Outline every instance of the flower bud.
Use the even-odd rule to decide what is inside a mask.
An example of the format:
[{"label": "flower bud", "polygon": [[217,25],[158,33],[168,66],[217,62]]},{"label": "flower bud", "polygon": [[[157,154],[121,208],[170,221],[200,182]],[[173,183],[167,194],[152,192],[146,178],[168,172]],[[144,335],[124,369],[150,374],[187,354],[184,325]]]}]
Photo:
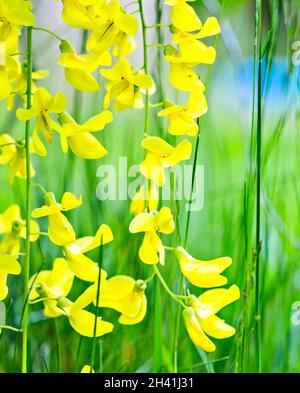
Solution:
[{"label": "flower bud", "polygon": [[165,46],[163,51],[165,56],[168,55],[177,55],[178,53],[178,51],[171,45],[169,44]]},{"label": "flower bud", "polygon": [[73,47],[69,41],[67,40],[63,40],[60,45],[59,47],[62,54],[63,53],[75,53],[75,51]]}]

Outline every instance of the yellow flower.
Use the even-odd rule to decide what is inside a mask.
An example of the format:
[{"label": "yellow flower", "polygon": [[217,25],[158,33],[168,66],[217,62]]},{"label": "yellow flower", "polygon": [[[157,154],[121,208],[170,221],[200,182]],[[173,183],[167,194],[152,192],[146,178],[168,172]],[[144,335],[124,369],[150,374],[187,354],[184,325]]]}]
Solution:
[{"label": "yellow flower", "polygon": [[29,301],[34,301],[38,299],[43,299],[44,307],[44,314],[49,318],[60,316],[64,312],[57,307],[57,299],[62,296],[67,296],[71,290],[73,283],[74,275],[65,259],[61,258],[56,258],[54,261],[52,270],[44,270],[34,274],[30,280],[29,285],[30,290],[29,297]]},{"label": "yellow flower", "polygon": [[91,366],[89,365],[84,365],[81,371],[81,373],[95,373],[95,372]]},{"label": "yellow flower", "polygon": [[[58,298],[58,307],[62,309],[63,314],[67,316],[72,327],[76,332],[83,336],[88,337],[99,337],[105,334],[112,332],[114,325],[111,323],[103,320],[102,317],[96,317],[94,314],[83,309],[79,309],[74,303],[64,297]],[[96,330],[94,333],[95,323],[96,325]]]},{"label": "yellow flower", "polygon": [[168,126],[168,132],[173,135],[184,135],[195,136],[198,134],[199,128],[197,124],[194,120],[207,112],[207,103],[204,93],[200,92],[191,92],[189,99],[186,105],[182,106],[176,105],[171,103],[164,109],[157,114],[161,117],[168,116],[169,121]]},{"label": "yellow flower", "polygon": [[13,35],[18,35],[18,30],[19,26],[30,26],[34,24],[34,17],[31,11],[32,6],[30,1],[24,0],[0,0],[0,41],[5,41]]},{"label": "yellow flower", "polygon": [[[25,140],[21,139],[14,140],[9,134],[2,134],[0,137],[0,153],[0,165],[4,165],[8,164],[9,168],[8,173],[8,179],[9,183],[13,183],[15,177],[26,179],[26,163]],[[30,176],[33,177],[35,176],[35,171],[31,164]]]},{"label": "yellow flower", "polygon": [[65,23],[71,27],[80,28],[88,30],[95,28],[96,24],[96,19],[94,14],[91,8],[88,8],[85,6],[90,4],[84,4],[84,1],[80,0],[62,0],[63,6],[62,16]]},{"label": "yellow flower", "polygon": [[[102,224],[99,228],[95,236],[87,236],[76,240],[71,244],[65,247],[63,251],[71,269],[77,277],[85,281],[92,282],[97,282],[99,274],[99,265],[86,256],[84,254],[94,249],[99,247],[101,245],[105,245],[113,240],[113,235],[111,230],[108,225]],[[105,285],[105,281],[107,274],[102,268],[101,270],[101,286]]]},{"label": "yellow flower", "polygon": [[[0,241],[0,254],[9,254],[14,255],[20,253],[20,239],[26,239],[26,222],[21,218],[20,209],[19,205],[10,205],[0,216],[0,235],[6,235],[6,237]],[[39,225],[35,221],[31,220],[30,223],[30,233],[31,231],[30,241],[32,242],[36,241],[39,237]]]},{"label": "yellow flower", "polygon": [[189,66],[182,63],[171,63],[169,77],[170,82],[173,87],[181,91],[191,92],[195,91],[196,92],[205,92],[205,87],[203,83],[200,79],[195,71]]},{"label": "yellow flower", "polygon": [[48,191],[44,196],[45,205],[39,208],[34,209],[32,213],[32,217],[37,218],[44,217],[48,216],[49,221],[48,234],[51,241],[55,244],[61,246],[65,246],[70,244],[74,242],[76,238],[74,230],[72,226],[68,220],[61,212],[72,210],[76,208],[82,204],[81,196],[78,200],[71,192],[65,192],[60,203],[57,202],[54,193]]},{"label": "yellow flower", "polygon": [[171,234],[174,231],[175,227],[172,214],[170,208],[166,207],[162,207],[159,212],[143,213],[138,214],[131,222],[128,230],[132,233],[146,232],[145,233],[142,245],[139,250],[139,256],[142,261],[147,264],[155,264],[159,262],[163,265],[165,257],[164,247],[162,242],[157,233]]},{"label": "yellow flower", "polygon": [[1,253],[0,256],[0,301],[4,300],[7,296],[8,292],[8,288],[6,283],[8,274],[19,275],[21,271],[21,267],[17,260],[13,256]]},{"label": "yellow flower", "polygon": [[188,333],[191,339],[196,346],[204,351],[211,352],[215,351],[216,347],[214,343],[207,337],[207,335],[216,339],[224,339],[233,336],[235,333],[235,329],[217,316],[215,314],[229,304],[239,299],[240,295],[239,289],[236,285],[232,285],[229,289],[213,289],[205,292],[197,298],[195,296],[191,296],[191,306],[186,308],[183,312],[183,315]]},{"label": "yellow flower", "polygon": [[185,250],[181,247],[178,247],[175,252],[175,256],[176,256],[179,262],[180,268],[183,275],[194,285],[199,287],[206,288],[221,286],[227,284],[227,278],[221,275],[221,274],[226,268],[232,264],[232,259],[228,257],[223,257],[207,261],[202,261],[194,258]]},{"label": "yellow flower", "polygon": [[91,33],[87,42],[87,49],[92,52],[99,53],[107,50],[114,45],[119,43],[120,40],[125,37],[131,37],[136,35],[138,30],[138,22],[135,16],[126,14],[121,8],[119,1],[114,0],[100,8],[96,14],[96,20],[97,26]]},{"label": "yellow flower", "polygon": [[129,61],[125,59],[121,59],[115,64],[113,68],[99,71],[109,81],[106,85],[107,94],[104,99],[104,107],[108,108],[111,101],[115,99],[114,107],[117,112],[127,108],[135,108],[139,109],[143,106],[140,88],[141,89],[149,90],[153,85],[153,81],[151,77],[140,72],[133,73]]},{"label": "yellow flower", "polygon": [[209,37],[220,33],[220,27],[218,22],[215,17],[208,18],[199,32],[195,34],[191,34],[186,32],[180,32],[173,35],[172,42],[174,44],[178,44],[179,48],[179,53],[176,51],[170,51],[170,54],[166,54],[165,59],[167,62],[174,63],[182,63],[186,64],[190,66],[195,66],[199,64],[211,64],[215,62],[216,56],[216,52],[215,48],[211,46],[209,47],[197,39]]},{"label": "yellow flower", "polygon": [[90,133],[103,130],[107,124],[113,121],[113,116],[111,112],[105,109],[104,111],[90,119],[81,125],[77,124],[71,116],[64,112],[59,117],[59,121],[63,124],[60,131],[60,134],[62,149],[65,154],[68,150],[69,145],[74,154],[83,159],[99,159],[106,155],[107,151],[99,141]]},{"label": "yellow flower", "polygon": [[51,95],[45,88],[41,87],[35,93],[33,97],[33,104],[31,109],[23,109],[19,108],[16,113],[19,120],[26,121],[33,118],[36,118],[36,122],[33,131],[32,141],[35,152],[41,156],[44,156],[48,153],[39,135],[40,130],[48,143],[52,143],[53,139],[53,129],[60,133],[60,126],[50,118],[50,113],[56,113],[58,114],[64,111],[66,106],[66,98],[63,93],[59,93],[54,96]]},{"label": "yellow flower", "polygon": [[99,299],[97,304],[97,283],[91,286],[78,298],[74,304],[73,309],[79,308],[80,309],[85,307],[92,302],[100,307],[104,307],[113,309],[117,311],[121,314],[118,320],[119,324],[131,325],[139,323],[144,319],[147,309],[147,299],[145,295],[146,283],[141,280],[136,280],[131,277],[123,275],[117,275],[107,280],[105,285],[100,287]]},{"label": "yellow flower", "polygon": [[136,215],[146,210],[147,206],[151,212],[157,209],[158,203],[159,198],[157,188],[155,185],[151,184],[151,186],[145,185],[141,186],[139,190],[134,196],[130,205],[130,211],[135,215]]},{"label": "yellow flower", "polygon": [[202,24],[196,13],[192,7],[185,2],[188,1],[196,1],[194,0],[166,0],[164,4],[172,6],[171,11],[171,21],[174,26],[178,29],[182,31],[193,31],[201,29]]},{"label": "yellow flower", "polygon": [[191,143],[187,140],[181,141],[175,148],[162,139],[158,137],[147,137],[142,141],[141,146],[148,151],[145,159],[140,165],[140,170],[143,175],[148,179],[152,180],[159,186],[163,186],[165,182],[165,168],[167,168],[175,166],[182,161],[190,158],[192,147]]},{"label": "yellow flower", "polygon": [[67,41],[63,41],[60,46],[61,51],[61,55],[57,63],[65,68],[65,77],[69,84],[75,88],[80,91],[87,92],[95,92],[99,90],[99,85],[96,79],[92,76],[92,72],[94,72],[100,65],[105,66],[111,66],[111,56],[108,52],[104,52],[100,54],[87,54],[77,55],[74,49],[71,44]]}]

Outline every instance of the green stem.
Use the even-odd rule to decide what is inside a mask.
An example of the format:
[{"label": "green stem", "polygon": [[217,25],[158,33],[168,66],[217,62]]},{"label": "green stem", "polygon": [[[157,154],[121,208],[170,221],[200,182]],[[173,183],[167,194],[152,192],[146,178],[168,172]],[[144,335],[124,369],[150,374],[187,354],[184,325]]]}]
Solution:
[{"label": "green stem", "polygon": [[[24,281],[24,305],[23,326],[22,349],[22,373],[27,373],[27,361],[28,339],[28,293],[30,269],[30,230],[31,208],[31,189],[30,156],[30,120],[27,120],[25,127],[25,141],[26,163],[26,229],[25,252],[25,257],[23,269]],[[26,95],[27,99],[27,109],[31,108],[32,78],[32,27],[27,27],[27,53],[28,51],[27,60],[27,91]]]},{"label": "green stem", "polygon": [[96,311],[95,318],[93,335],[93,339],[91,355],[91,373],[93,368],[94,370],[95,368],[95,361],[96,345],[97,339],[96,341],[97,329],[97,324],[99,313],[99,305],[100,295],[101,275],[101,270],[103,258],[102,235],[100,239],[99,260],[98,266],[99,268],[97,285],[96,306]]},{"label": "green stem", "polygon": [[39,183],[35,182],[36,183],[31,183],[31,187],[38,187],[44,195],[45,194],[47,193],[47,192],[43,186]]},{"label": "green stem", "polygon": [[170,27],[170,24],[158,23],[154,24],[151,25],[145,27],[149,29],[151,28],[164,27]]},{"label": "green stem", "polygon": [[59,322],[58,318],[55,318],[55,328],[57,347],[57,372],[60,373],[62,372],[61,366],[62,362],[62,351],[61,338],[60,331]]},{"label": "green stem", "polygon": [[[143,45],[143,57],[144,61],[143,68],[145,72],[145,74],[148,74],[148,62],[147,41],[147,31],[146,33],[147,28],[144,15],[143,6],[142,0],[138,0],[139,5],[140,15],[142,25]],[[144,133],[148,133],[149,110],[149,92],[150,91],[146,90],[145,99],[145,112],[144,129]]]},{"label": "green stem", "polygon": [[0,332],[1,330],[1,329],[12,330],[10,331],[18,332],[18,333],[22,332],[22,329],[20,329],[13,327],[5,325],[0,325]]},{"label": "green stem", "polygon": [[261,0],[256,0],[256,23],[258,46],[257,44],[258,52],[258,69],[257,104],[257,139],[256,162],[257,169],[256,196],[256,255],[255,278],[255,309],[256,345],[256,357],[257,371],[260,373],[262,369],[261,357],[262,353],[261,340],[261,312],[260,299],[261,295],[260,290],[260,254],[261,250],[260,227],[261,212],[260,211],[261,181],[261,150],[262,116],[262,62],[261,58],[262,36],[262,7]]},{"label": "green stem", "polygon": [[45,28],[36,27],[32,27],[33,30],[38,31],[42,31],[47,33],[51,35],[58,40],[62,42],[63,41],[65,40],[63,38],[59,36],[55,33]]},{"label": "green stem", "polygon": [[153,265],[154,271],[162,285],[168,294],[169,294],[171,298],[177,302],[183,307],[185,308],[186,307],[184,303],[180,300],[179,299],[176,294],[173,293],[166,283],[161,274],[157,266],[155,265]]}]

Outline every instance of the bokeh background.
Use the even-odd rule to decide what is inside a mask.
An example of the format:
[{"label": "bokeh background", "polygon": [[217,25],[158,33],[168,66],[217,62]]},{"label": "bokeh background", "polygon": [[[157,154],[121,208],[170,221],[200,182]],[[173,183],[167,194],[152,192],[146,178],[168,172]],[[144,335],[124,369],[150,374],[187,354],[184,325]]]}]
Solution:
[{"label": "bokeh background", "polygon": [[[202,20],[211,15],[220,18],[222,33],[217,42],[217,60],[213,67],[199,66],[200,77],[206,81],[211,71],[207,93],[209,112],[202,118],[198,162],[205,170],[204,206],[201,211],[192,213],[187,246],[189,253],[200,259],[210,259],[224,255],[232,256],[234,263],[226,272],[230,284],[237,283],[242,291],[241,299],[220,314],[237,329],[237,335],[230,339],[219,341],[216,352],[208,356],[194,347],[181,322],[178,346],[178,371],[211,372],[256,371],[254,343],[254,265],[253,261],[255,213],[252,208],[255,189],[248,172],[254,159],[249,145],[255,146],[255,132],[251,135],[253,114],[253,89],[255,0],[225,1],[209,0],[192,3]],[[263,38],[270,34],[271,44],[263,61],[262,186],[261,204],[262,208],[261,296],[262,310],[262,367],[265,372],[300,372],[300,326],[292,325],[293,303],[300,300],[300,182],[299,85],[300,66],[292,63],[292,44],[300,39],[299,0],[272,0],[263,2]],[[101,223],[108,223],[114,232],[115,241],[105,248],[104,267],[111,276],[120,273],[146,279],[152,271],[138,260],[138,249],[141,237],[129,234],[128,227],[132,217],[129,211],[129,201],[99,201],[96,196],[98,165],[115,164],[120,156],[127,156],[129,165],[138,164],[144,156],[140,144],[143,135],[143,111],[127,110],[116,114],[114,122],[97,135],[110,153],[100,161],[85,161],[73,156],[71,152],[65,155],[61,151],[57,137],[46,158],[33,157],[37,181],[60,198],[65,190],[83,196],[83,206],[68,214],[78,236],[95,233]],[[177,307],[154,279],[146,289],[149,302],[147,316],[141,324],[132,327],[115,324],[114,332],[102,338],[97,348],[99,368],[108,372],[126,372],[173,371],[176,336]],[[68,110],[80,122],[102,111],[103,81],[98,73],[102,89],[96,94],[77,93],[65,82],[62,68],[56,64],[59,56],[58,42],[46,33],[34,31],[33,40],[33,69],[48,69],[51,75],[41,83],[53,94],[62,91],[68,96]],[[57,338],[54,321],[44,318],[40,305],[31,306],[30,320],[31,372],[55,371],[57,359]],[[70,327],[65,317],[58,320],[58,332],[62,347],[64,373],[78,371],[90,358],[91,340],[79,337]],[[42,0],[33,2],[37,26],[49,28],[70,41],[79,52],[84,38],[84,32],[69,27],[62,22],[60,1]],[[153,102],[167,98],[179,103],[185,101],[187,95],[176,93],[168,82],[168,66],[163,59],[161,48],[149,48],[149,69],[157,84],[157,93],[149,99]],[[19,370],[20,336],[12,332],[2,332],[0,339],[0,370],[6,372]],[[7,168],[0,167],[0,212],[14,202],[24,207],[24,183],[17,179],[11,189],[6,182]],[[33,273],[41,267],[50,268],[55,257],[61,255],[59,249],[43,237],[33,246],[31,265]],[[9,278],[11,299],[7,304],[9,324],[18,326],[22,305],[22,278]],[[169,21],[169,8],[160,0],[145,0],[145,16],[148,24]],[[15,111],[6,112],[5,103],[0,102],[0,131],[22,136],[25,127],[16,120]],[[174,291],[178,290],[181,280],[177,263],[169,253],[163,275]],[[165,121],[155,116],[157,109],[151,109],[151,132],[174,141],[167,133]],[[170,36],[166,29],[152,30],[147,41],[169,43]],[[142,67],[141,35],[137,35],[138,47],[130,59],[133,65]],[[75,299],[87,285],[78,279],[69,297]],[[186,213],[179,202],[178,211],[181,233],[185,231]],[[42,204],[42,194],[35,188],[33,194],[34,207]],[[117,323],[117,313],[103,309],[103,316]],[[163,240],[173,246],[179,243],[178,233]],[[46,229],[46,221],[41,221],[42,230]],[[196,294],[202,292],[195,288],[189,289]],[[97,254],[90,253],[96,260]],[[138,6],[131,6],[133,12]]]}]

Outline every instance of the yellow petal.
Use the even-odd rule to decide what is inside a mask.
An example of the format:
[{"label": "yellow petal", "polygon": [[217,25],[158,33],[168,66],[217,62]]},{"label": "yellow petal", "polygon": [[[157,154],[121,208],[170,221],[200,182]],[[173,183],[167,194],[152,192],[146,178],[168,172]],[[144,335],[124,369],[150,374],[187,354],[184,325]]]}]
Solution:
[{"label": "yellow petal", "polygon": [[166,234],[170,234],[174,232],[175,226],[172,213],[170,208],[168,207],[162,207],[159,212],[155,215],[153,220],[154,226],[156,231]]},{"label": "yellow petal", "polygon": [[76,89],[83,92],[94,92],[99,91],[100,87],[97,81],[92,75],[87,72],[83,70],[72,69],[70,68],[66,68],[65,71],[65,77],[68,83]]},{"label": "yellow petal", "polygon": [[203,38],[219,34],[221,31],[220,26],[217,19],[214,17],[208,17],[199,33],[197,33],[197,38]]},{"label": "yellow petal", "polygon": [[[69,321],[74,330],[81,335],[87,337],[94,337],[95,315],[85,310],[76,310],[69,315]],[[102,317],[97,317],[95,337],[99,337],[105,334],[112,332],[113,328],[113,324],[102,320]]]},{"label": "yellow petal", "polygon": [[118,321],[120,324],[127,325],[132,325],[140,323],[144,318],[146,314],[147,310],[147,299],[145,295],[144,294],[141,303],[139,312],[133,317],[123,314],[119,317]]},{"label": "yellow petal", "polygon": [[12,225],[14,221],[21,221],[20,208],[18,205],[15,204],[10,206],[0,215],[0,234],[5,234],[10,233],[12,229]]},{"label": "yellow petal", "polygon": [[165,256],[163,244],[157,234],[152,232],[146,232],[143,241],[142,245],[139,250],[139,256],[142,261],[143,262],[147,264],[157,264],[159,261],[163,266]]},{"label": "yellow petal", "polygon": [[64,246],[74,242],[76,237],[74,230],[72,226],[67,219],[62,213],[58,212],[49,216],[49,225],[48,232],[50,240],[55,244],[60,246]]},{"label": "yellow petal", "polygon": [[181,91],[185,91],[189,92],[194,91],[204,91],[205,87],[203,83],[199,78],[196,72],[191,68],[183,64],[178,64],[172,63],[170,66],[170,72],[169,76],[170,82],[172,86]]},{"label": "yellow petal", "polygon": [[10,144],[12,145],[2,146],[2,153],[0,156],[0,165],[9,163],[12,160],[16,153],[16,148],[14,144],[13,146],[14,140],[9,134],[3,134],[1,135],[0,136],[0,145]]},{"label": "yellow petal", "polygon": [[0,272],[0,301],[4,300],[7,297],[8,293],[8,288],[6,284],[7,280],[7,274],[4,274]]},{"label": "yellow petal", "polygon": [[131,222],[129,227],[129,231],[132,233],[145,232],[154,230],[153,223],[153,215],[149,213],[141,213],[135,217]]},{"label": "yellow petal", "polygon": [[99,131],[103,130],[106,125],[107,124],[112,122],[113,120],[113,116],[112,112],[108,110],[104,110],[99,114],[93,117],[84,123],[83,126],[86,130],[91,131]]},{"label": "yellow petal", "polygon": [[90,133],[86,132],[87,133],[82,133],[75,136],[69,138],[69,145],[74,154],[79,157],[83,159],[100,159],[105,156],[108,152],[103,146],[97,139],[97,138]]},{"label": "yellow petal", "polygon": [[81,373],[95,373],[95,372],[91,366],[89,365],[85,365],[84,367],[83,365],[83,369],[82,367]]},{"label": "yellow petal", "polygon": [[222,339],[230,337],[234,335],[236,331],[233,327],[227,324],[222,320],[216,316],[214,315],[213,315],[209,317],[201,320],[201,325],[204,332],[210,336],[217,339]]},{"label": "yellow petal", "polygon": [[216,348],[213,342],[205,335],[195,314],[193,308],[189,307],[183,311],[183,315],[186,327],[189,335],[193,343],[199,348],[207,352],[211,352],[215,351]]},{"label": "yellow petal", "polygon": [[0,254],[0,273],[4,274],[8,274],[19,275],[21,271],[21,267],[16,258],[10,255],[4,254]]},{"label": "yellow petal", "polygon": [[77,208],[77,207],[82,205],[82,197],[78,198],[76,198],[76,196],[70,192],[65,192],[63,195],[61,203],[62,207],[62,210],[65,211],[71,210]]},{"label": "yellow petal", "polygon": [[232,285],[230,288],[226,289],[219,288],[217,289],[208,290],[198,297],[198,299],[205,307],[210,309],[212,313],[216,314],[216,313],[229,304],[235,301],[240,298],[240,290],[236,285]]},{"label": "yellow petal", "polygon": [[184,1],[181,1],[172,7],[171,12],[171,20],[173,25],[178,29],[184,31],[193,31],[202,29],[202,24],[193,8]]}]

